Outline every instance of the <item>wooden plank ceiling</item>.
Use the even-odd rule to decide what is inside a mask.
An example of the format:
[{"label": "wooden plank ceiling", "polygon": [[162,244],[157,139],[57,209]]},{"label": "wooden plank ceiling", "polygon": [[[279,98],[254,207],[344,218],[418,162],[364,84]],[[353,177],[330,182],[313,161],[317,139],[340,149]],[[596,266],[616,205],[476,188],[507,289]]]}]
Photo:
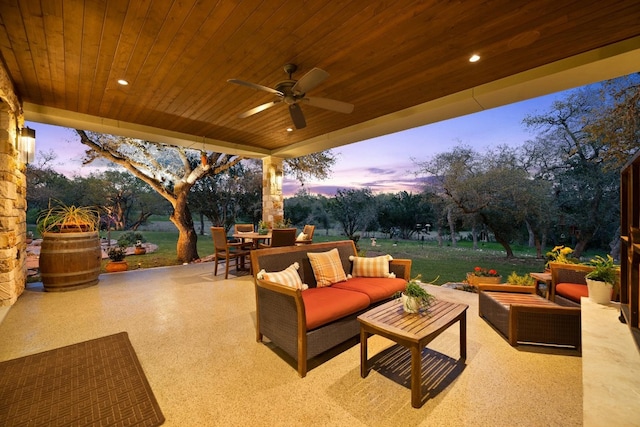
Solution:
[{"label": "wooden plank ceiling", "polygon": [[[0,7],[0,55],[25,106],[26,116],[53,123],[75,124],[86,120],[86,129],[101,130],[97,123],[113,123],[124,128],[147,131],[149,139],[163,140],[168,135],[185,145],[205,141],[214,148],[260,155],[290,151],[291,156],[314,150],[305,147],[306,142],[325,140],[321,148],[351,141],[343,139],[331,142],[332,136],[364,127],[381,117],[596,49],[640,36],[640,2],[634,0],[604,2],[600,0],[474,1],[378,1],[277,0],[249,1],[205,0],[103,1],[95,0],[2,0]],[[226,82],[232,77],[270,87],[287,78],[282,66],[294,62],[300,69],[292,78],[298,79],[315,66],[327,71],[331,76],[307,95],[346,101],[356,106],[350,115],[302,105],[308,127],[287,133],[292,121],[284,103],[242,120],[238,114],[276,98],[271,94]],[[475,52],[482,56],[478,63],[469,63],[468,57]],[[129,86],[118,85],[117,79],[127,79]]]}]

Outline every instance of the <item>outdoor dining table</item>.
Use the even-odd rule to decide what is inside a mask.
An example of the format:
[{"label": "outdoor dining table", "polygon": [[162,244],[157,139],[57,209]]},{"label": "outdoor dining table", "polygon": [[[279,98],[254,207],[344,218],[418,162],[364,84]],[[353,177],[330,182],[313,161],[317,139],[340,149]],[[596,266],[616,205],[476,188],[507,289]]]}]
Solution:
[{"label": "outdoor dining table", "polygon": [[243,232],[231,234],[233,238],[239,239],[243,244],[248,240],[246,239],[251,239],[253,243],[253,248],[256,249],[258,248],[261,241],[266,241],[271,239],[272,235],[271,230],[266,234],[260,234],[257,232]]}]

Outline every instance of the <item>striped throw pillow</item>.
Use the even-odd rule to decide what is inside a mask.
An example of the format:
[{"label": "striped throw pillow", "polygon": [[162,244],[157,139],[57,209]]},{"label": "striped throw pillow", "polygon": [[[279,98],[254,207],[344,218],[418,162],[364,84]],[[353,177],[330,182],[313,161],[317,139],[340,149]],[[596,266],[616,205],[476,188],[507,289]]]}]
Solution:
[{"label": "striped throw pillow", "polygon": [[393,258],[389,255],[384,255],[382,256],[365,258],[367,257],[360,257],[350,256],[350,259],[353,263],[351,276],[355,277],[383,277],[381,278],[395,277],[395,274],[389,272],[389,263]]},{"label": "striped throw pillow", "polygon": [[273,282],[297,289],[305,290],[308,289],[308,285],[302,283],[298,270],[300,265],[296,262],[284,270],[277,272],[266,272],[263,268],[256,276],[258,279]]},{"label": "striped throw pillow", "polygon": [[335,248],[327,252],[315,253],[309,252],[307,254],[315,276],[317,287],[324,287],[347,280],[347,278],[343,268],[338,249]]}]

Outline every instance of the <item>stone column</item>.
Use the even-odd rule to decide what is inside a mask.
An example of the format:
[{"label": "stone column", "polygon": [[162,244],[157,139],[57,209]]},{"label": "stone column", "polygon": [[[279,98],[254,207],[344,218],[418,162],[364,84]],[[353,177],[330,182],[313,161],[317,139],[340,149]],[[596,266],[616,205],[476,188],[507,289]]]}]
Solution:
[{"label": "stone column", "polygon": [[283,159],[269,156],[263,159],[263,190],[262,213],[262,220],[267,222],[271,228],[276,223],[284,220],[283,192],[282,193],[283,171]]},{"label": "stone column", "polygon": [[18,146],[18,129],[22,127],[24,120],[21,106],[12,83],[3,65],[0,62],[0,305],[12,305],[25,288],[26,279],[26,166],[19,155]]}]

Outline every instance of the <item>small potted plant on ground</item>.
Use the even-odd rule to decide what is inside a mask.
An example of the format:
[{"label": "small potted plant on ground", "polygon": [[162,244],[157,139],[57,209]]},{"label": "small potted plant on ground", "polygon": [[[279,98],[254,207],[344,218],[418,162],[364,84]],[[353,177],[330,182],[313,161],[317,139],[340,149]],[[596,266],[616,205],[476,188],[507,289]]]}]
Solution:
[{"label": "small potted plant on ground", "polygon": [[467,273],[467,282],[471,285],[475,286],[479,284],[501,284],[501,277],[497,270],[493,269],[488,269],[476,266],[473,272]]},{"label": "small potted plant on ground", "polygon": [[141,240],[137,240],[136,242],[134,251],[135,255],[142,255],[146,253],[146,249],[143,245],[143,243]]},{"label": "small potted plant on ground", "polygon": [[419,275],[407,283],[405,290],[401,295],[401,299],[404,311],[410,313],[418,313],[422,310],[426,310],[432,305],[435,300],[435,296],[431,295],[426,289],[421,286],[420,281],[421,276]]},{"label": "small potted plant on ground", "polygon": [[597,256],[591,260],[588,264],[594,267],[594,270],[588,273],[585,277],[587,283],[589,299],[600,304],[606,304],[610,302],[613,294],[614,289],[618,283],[618,267],[614,265],[614,260],[609,254],[605,257]]},{"label": "small potted plant on ground", "polygon": [[125,260],[126,254],[126,248],[122,246],[116,246],[109,248],[108,253],[107,253],[110,260],[106,265],[105,268],[107,272],[111,272],[128,271],[128,265]]},{"label": "small potted plant on ground", "polygon": [[137,231],[127,231],[120,236],[117,241],[118,245],[126,248],[134,246],[134,253],[137,255],[141,255],[147,252],[144,246],[146,240],[143,235],[143,234]]}]

